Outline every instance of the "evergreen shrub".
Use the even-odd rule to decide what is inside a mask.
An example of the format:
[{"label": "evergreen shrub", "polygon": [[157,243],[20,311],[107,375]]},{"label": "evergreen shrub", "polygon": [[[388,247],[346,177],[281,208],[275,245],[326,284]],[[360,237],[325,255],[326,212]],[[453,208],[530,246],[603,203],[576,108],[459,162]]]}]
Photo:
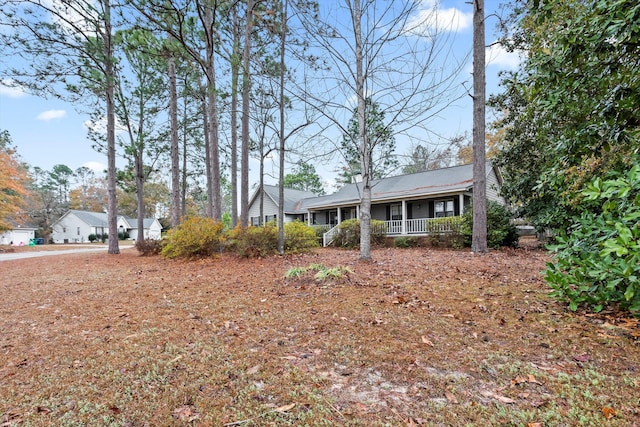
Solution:
[{"label": "evergreen shrub", "polygon": [[618,172],[612,174],[608,179],[594,178],[581,193],[581,203],[576,207],[581,210],[573,219],[573,224],[567,231],[556,236],[556,244],[548,246],[555,254],[553,262],[548,262],[544,279],[553,290],[552,295],[558,299],[569,303],[569,307],[574,311],[580,306],[586,306],[597,312],[610,305],[615,305],[632,312],[636,317],[640,314],[640,167],[637,163],[626,173]]},{"label": "evergreen shrub", "polygon": [[285,251],[289,253],[298,253],[305,252],[313,248],[320,246],[315,230],[305,223],[298,221],[284,223],[285,247]]},{"label": "evergreen shrub", "polygon": [[[506,206],[494,201],[487,201],[487,246],[496,249],[505,246],[516,247],[518,243],[518,235],[516,227],[512,223],[513,214]],[[472,241],[473,219],[473,212],[472,208],[467,208],[463,215],[462,233],[464,237],[464,245],[470,248]]]},{"label": "evergreen shrub", "polygon": [[210,218],[198,217],[191,217],[186,219],[177,227],[168,232],[161,251],[161,255],[168,258],[200,258],[213,256],[222,249],[224,242],[223,224]]}]

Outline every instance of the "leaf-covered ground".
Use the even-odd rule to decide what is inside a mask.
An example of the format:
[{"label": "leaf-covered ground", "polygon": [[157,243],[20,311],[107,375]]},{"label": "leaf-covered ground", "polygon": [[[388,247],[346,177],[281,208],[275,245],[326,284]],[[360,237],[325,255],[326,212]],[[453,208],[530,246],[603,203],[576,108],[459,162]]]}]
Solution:
[{"label": "leaf-covered ground", "polygon": [[[131,248],[116,256],[94,253],[0,262],[0,426],[272,426],[580,426],[640,426],[640,332],[637,321],[612,314],[573,314],[549,298],[540,273],[548,256],[535,250],[501,250],[478,256],[465,251],[422,249],[375,249],[372,263],[358,262],[358,252],[323,248],[312,254],[249,260],[223,255],[217,259],[185,262],[141,257]],[[289,269],[315,265],[350,268],[343,276],[317,281],[310,272],[296,278],[284,278]]]}]

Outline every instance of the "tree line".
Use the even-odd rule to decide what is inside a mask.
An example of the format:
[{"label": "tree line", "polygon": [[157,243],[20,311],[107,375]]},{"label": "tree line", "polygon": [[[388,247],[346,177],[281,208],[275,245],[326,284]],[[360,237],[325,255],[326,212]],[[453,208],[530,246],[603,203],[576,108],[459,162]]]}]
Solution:
[{"label": "tree line", "polygon": [[[394,137],[428,131],[428,120],[464,94],[457,79],[468,57],[453,51],[449,29],[429,23],[438,6],[417,1],[401,2],[343,1],[329,6],[312,1],[134,0],[114,3],[109,0],[0,0],[1,53],[12,58],[11,66],[1,71],[9,81],[37,95],[63,98],[91,117],[89,136],[95,148],[107,155],[106,195],[110,234],[109,253],[119,253],[115,224],[118,205],[118,183],[126,182],[137,196],[138,226],[149,210],[144,201],[145,188],[160,169],[170,171],[170,223],[174,227],[187,212],[188,195],[198,193],[206,214],[219,221],[227,210],[234,224],[248,225],[249,163],[251,153],[260,160],[260,177],[265,176],[264,161],[275,153],[279,161],[277,182],[284,183],[285,156],[304,161],[334,154],[342,157],[346,173],[364,175],[365,183],[385,169],[396,167],[388,150]],[[128,164],[123,172],[116,169],[116,156],[124,156]],[[421,156],[426,154],[426,136],[423,140]]]}]

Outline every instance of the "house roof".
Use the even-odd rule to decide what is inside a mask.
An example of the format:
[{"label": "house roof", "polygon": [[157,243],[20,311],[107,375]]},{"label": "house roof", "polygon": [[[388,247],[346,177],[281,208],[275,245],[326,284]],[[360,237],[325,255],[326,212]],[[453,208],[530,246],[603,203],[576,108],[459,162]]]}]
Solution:
[{"label": "house roof", "polygon": [[8,221],[11,226],[12,226],[12,230],[36,230],[39,228],[38,227],[30,223],[18,221],[13,219]]},{"label": "house roof", "polygon": [[[405,199],[414,197],[435,196],[472,190],[473,184],[473,165],[469,164],[411,174],[394,176],[372,181],[372,201],[377,202],[389,200]],[[359,203],[361,199],[362,189],[362,183],[346,184],[335,193],[331,195],[308,198],[302,201],[299,210],[305,210],[314,209]],[[488,162],[486,168],[488,175],[492,169],[492,165]]]},{"label": "house roof", "polygon": [[[284,212],[292,214],[299,213],[300,204],[303,199],[316,197],[314,193],[307,191],[293,189],[284,187]],[[274,203],[277,207],[279,198],[279,187],[272,185],[264,185],[263,187],[265,193]],[[256,198],[260,191],[256,191],[252,199],[252,202]]]},{"label": "house roof", "polygon": [[108,227],[108,217],[106,213],[102,212],[95,212],[76,210],[69,210],[64,216],[71,214],[71,213],[90,226],[103,227]]},{"label": "house roof", "polygon": [[[119,218],[125,221],[125,222],[129,227],[130,228],[137,228],[137,218],[126,217],[124,216],[120,216]],[[145,229],[149,229],[156,219],[154,218],[144,218],[143,221],[143,226]]]},{"label": "house roof", "polygon": [[[70,210],[62,217],[73,214],[86,224],[93,227],[108,227],[108,217],[107,213],[101,212],[94,212],[78,210]],[[118,220],[122,219],[134,229],[137,224],[137,219],[122,216],[118,216]],[[156,219],[154,218],[144,218],[144,228],[149,228]]]}]

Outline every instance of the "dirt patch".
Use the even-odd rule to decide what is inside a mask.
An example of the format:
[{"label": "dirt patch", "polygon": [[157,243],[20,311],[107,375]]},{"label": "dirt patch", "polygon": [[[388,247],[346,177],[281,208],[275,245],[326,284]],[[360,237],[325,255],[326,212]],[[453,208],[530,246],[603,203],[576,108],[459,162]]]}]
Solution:
[{"label": "dirt patch", "polygon": [[[549,298],[540,274],[548,256],[532,247],[478,255],[465,251],[422,249],[375,249],[372,263],[359,262],[357,252],[323,248],[312,254],[249,260],[224,255],[217,259],[186,262],[142,257],[130,250],[115,256],[96,253],[2,262],[0,321],[0,425],[111,425],[126,426],[207,425],[349,425],[376,426],[443,425],[590,425],[635,426],[640,415],[638,368],[640,360],[638,321],[614,314],[573,314]],[[287,279],[285,275],[289,269],[321,264],[327,267],[347,267],[341,277]]]}]

